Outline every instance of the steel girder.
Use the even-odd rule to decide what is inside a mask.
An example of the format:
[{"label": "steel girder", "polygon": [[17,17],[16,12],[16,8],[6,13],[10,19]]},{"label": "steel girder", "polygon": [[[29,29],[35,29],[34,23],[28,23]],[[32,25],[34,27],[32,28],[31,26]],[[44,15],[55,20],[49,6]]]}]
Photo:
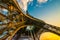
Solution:
[{"label": "steel girder", "polygon": [[[38,32],[36,33],[37,35],[39,31],[40,33],[41,32],[39,35],[43,32],[46,32],[44,30],[52,32],[56,34],[60,35],[60,28],[46,23],[43,21],[39,19],[35,18],[28,14],[24,14],[21,9],[20,6],[19,6],[17,1],[15,0],[5,0],[7,1],[3,0],[4,1],[1,0],[0,2],[1,2],[0,6],[2,6],[8,10],[9,10],[10,13],[7,17],[7,18],[9,22],[8,23],[4,23],[0,25],[1,26],[3,26],[3,29],[1,30],[3,30],[0,35],[2,36],[0,36],[1,38],[0,39],[2,40],[9,39],[7,40],[12,40],[13,36],[22,28],[24,28],[28,26],[32,26],[30,25],[35,26],[36,26],[35,31],[38,27]],[[11,6],[15,9],[17,9],[12,11],[9,7],[9,5],[13,5]],[[6,25],[5,27],[4,29],[4,25]],[[3,14],[2,16],[4,17]],[[4,5],[4,3],[5,3],[5,4]],[[17,12],[17,13],[16,14],[16,12]],[[1,13],[0,12],[0,14],[1,14]],[[2,20],[2,19],[1,18],[1,20]],[[42,30],[41,31],[41,29],[42,29]],[[5,34],[4,35],[4,33],[5,33]]]}]

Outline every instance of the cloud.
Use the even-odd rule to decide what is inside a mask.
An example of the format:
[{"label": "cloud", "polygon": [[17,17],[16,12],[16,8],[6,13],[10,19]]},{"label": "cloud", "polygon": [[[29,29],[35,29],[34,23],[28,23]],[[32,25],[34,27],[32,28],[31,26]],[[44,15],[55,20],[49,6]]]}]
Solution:
[{"label": "cloud", "polygon": [[20,0],[19,4],[21,8],[25,11],[27,10],[27,8],[28,2],[32,2],[34,0]]},{"label": "cloud", "polygon": [[39,4],[40,3],[45,3],[49,0],[37,0]]},{"label": "cloud", "polygon": [[[34,0],[17,0],[22,10],[26,12],[27,10],[28,2],[29,4],[33,1],[36,1]],[[49,0],[37,0],[37,2],[41,4],[41,3],[45,3]],[[38,6],[37,4],[36,6]]]}]

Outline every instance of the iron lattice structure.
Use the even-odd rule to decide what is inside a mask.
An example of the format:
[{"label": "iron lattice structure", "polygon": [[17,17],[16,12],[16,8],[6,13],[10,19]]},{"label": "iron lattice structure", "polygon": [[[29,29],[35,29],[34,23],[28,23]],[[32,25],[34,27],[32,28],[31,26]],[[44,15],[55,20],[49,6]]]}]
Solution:
[{"label": "iron lattice structure", "polygon": [[[39,40],[40,35],[39,37],[39,35],[44,32],[49,32],[47,31],[51,32],[56,33],[54,34],[60,35],[60,28],[52,25],[48,24],[41,20],[33,17],[31,15],[30,16],[28,12],[25,14],[23,13],[17,1],[15,0],[0,0],[0,40],[14,40],[12,39],[17,40],[18,40],[19,36],[22,37],[20,36],[23,35],[24,35],[29,37],[33,39],[31,40]],[[6,10],[7,12],[8,13],[4,15],[3,10]],[[17,38],[14,37],[15,35],[20,35],[18,36],[17,37]],[[14,38],[15,38],[16,39],[14,39]]]}]

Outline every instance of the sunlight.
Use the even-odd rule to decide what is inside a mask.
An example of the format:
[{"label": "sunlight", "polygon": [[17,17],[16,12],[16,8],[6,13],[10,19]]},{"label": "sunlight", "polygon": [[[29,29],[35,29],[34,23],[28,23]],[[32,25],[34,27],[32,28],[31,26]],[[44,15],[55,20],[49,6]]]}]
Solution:
[{"label": "sunlight", "polygon": [[40,40],[60,40],[60,36],[57,35],[53,33],[49,32],[44,32],[46,33],[42,33],[40,37]]}]

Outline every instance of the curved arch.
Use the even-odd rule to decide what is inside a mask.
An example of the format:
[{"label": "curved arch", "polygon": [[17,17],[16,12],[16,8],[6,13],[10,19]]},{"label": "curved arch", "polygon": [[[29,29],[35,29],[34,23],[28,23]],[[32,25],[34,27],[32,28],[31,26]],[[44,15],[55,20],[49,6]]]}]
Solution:
[{"label": "curved arch", "polygon": [[11,40],[13,37],[17,32],[19,30],[22,28],[26,27],[28,25],[24,25],[20,27],[15,30],[12,34],[12,35],[7,38],[9,40]]},{"label": "curved arch", "polygon": [[13,36],[21,29],[26,27],[30,25],[24,25],[22,26],[17,28],[12,34],[10,34],[12,35],[7,38],[8,40],[12,40]]}]

